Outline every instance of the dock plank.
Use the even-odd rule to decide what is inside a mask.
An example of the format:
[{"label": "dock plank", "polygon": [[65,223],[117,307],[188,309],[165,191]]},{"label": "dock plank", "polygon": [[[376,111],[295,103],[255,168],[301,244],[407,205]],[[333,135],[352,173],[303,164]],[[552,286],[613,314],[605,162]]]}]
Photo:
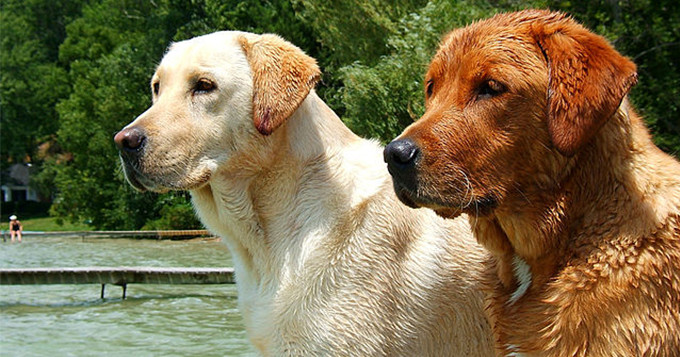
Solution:
[{"label": "dock plank", "polygon": [[62,268],[0,269],[0,285],[62,284],[114,284],[119,285],[136,284],[235,284],[233,268],[174,268],[128,267],[80,267],[78,268]]}]

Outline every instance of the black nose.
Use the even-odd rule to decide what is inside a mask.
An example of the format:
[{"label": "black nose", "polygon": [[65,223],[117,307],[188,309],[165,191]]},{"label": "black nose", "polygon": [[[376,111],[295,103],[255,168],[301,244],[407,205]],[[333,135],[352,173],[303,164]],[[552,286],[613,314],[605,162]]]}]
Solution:
[{"label": "black nose", "polygon": [[[402,201],[408,205],[412,205],[412,203],[407,203],[401,195],[405,195],[404,191],[413,192],[417,192],[418,180],[418,171],[416,166],[420,152],[418,146],[413,142],[407,139],[396,140],[387,145],[384,151],[384,159],[387,164],[389,172],[393,179],[393,183],[396,191]],[[409,198],[408,202],[411,202]]]},{"label": "black nose", "polygon": [[412,141],[405,139],[401,140],[396,140],[387,145],[384,151],[384,159],[388,166],[389,167],[393,167],[397,169],[405,169],[414,165],[419,152],[418,148]]},{"label": "black nose", "polygon": [[130,153],[140,151],[144,145],[146,138],[144,131],[142,129],[135,127],[131,127],[122,130],[114,136],[114,141],[119,150]]}]

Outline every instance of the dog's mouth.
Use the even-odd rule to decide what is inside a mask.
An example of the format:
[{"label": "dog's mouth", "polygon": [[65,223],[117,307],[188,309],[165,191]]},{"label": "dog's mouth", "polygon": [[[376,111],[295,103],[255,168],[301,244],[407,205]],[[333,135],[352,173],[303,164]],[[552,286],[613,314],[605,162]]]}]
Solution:
[{"label": "dog's mouth", "polygon": [[411,208],[428,208],[432,209],[440,216],[446,218],[454,218],[458,216],[462,213],[462,210],[453,206],[446,206],[434,199],[417,194],[411,189],[407,188],[394,179],[393,183],[395,192],[398,198],[402,203]]},{"label": "dog's mouth", "polygon": [[138,180],[136,175],[132,173],[130,173],[126,171],[125,175],[126,179],[131,186],[135,189],[141,192],[148,191],[147,186],[143,184]]},{"label": "dog's mouth", "polygon": [[402,203],[411,208],[419,208],[421,207],[412,197],[413,194],[396,180],[393,181],[394,190],[398,198]]},{"label": "dog's mouth", "polygon": [[129,184],[135,189],[141,192],[150,191],[154,191],[159,192],[163,190],[156,189],[157,185],[139,170],[136,164],[130,162],[121,155],[121,162],[125,177]]},{"label": "dog's mouth", "polygon": [[466,205],[461,210],[469,215],[476,216],[488,216],[498,207],[499,203],[499,199],[497,193],[491,192],[484,195],[475,197]]},{"label": "dog's mouth", "polygon": [[[394,189],[397,196],[400,201],[407,206],[413,208],[430,208],[443,218],[454,218],[463,213],[476,216],[486,216],[492,213],[499,203],[498,195],[493,192],[478,196],[469,191],[462,192],[461,194],[449,195],[442,194],[430,195],[418,192],[417,188],[410,188],[396,180],[393,180]],[[458,199],[455,197],[463,197],[463,199]]]},{"label": "dog's mouth", "polygon": [[200,173],[192,175],[184,175],[180,178],[176,179],[172,179],[173,175],[155,174],[151,175],[146,173],[140,169],[138,164],[129,162],[125,158],[121,157],[122,166],[127,181],[133,188],[141,192],[149,191],[162,193],[173,190],[192,190],[197,189],[205,185],[210,179],[212,175],[211,171],[207,169],[203,169]]}]

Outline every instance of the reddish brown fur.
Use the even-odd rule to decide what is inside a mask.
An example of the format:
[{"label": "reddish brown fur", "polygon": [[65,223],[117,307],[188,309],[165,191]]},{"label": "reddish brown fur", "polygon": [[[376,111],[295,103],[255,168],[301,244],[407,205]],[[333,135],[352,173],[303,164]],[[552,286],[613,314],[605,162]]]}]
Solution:
[{"label": "reddish brown fur", "polygon": [[[680,164],[654,146],[643,123],[624,98],[636,80],[635,65],[613,49],[609,43],[561,13],[531,10],[499,15],[447,34],[426,75],[426,113],[399,137],[413,141],[420,149],[416,166],[417,188],[401,192],[406,202],[435,209],[442,216],[456,216],[461,212],[469,213],[477,240],[495,255],[489,263],[488,308],[500,353],[520,352],[549,356],[585,356],[676,355],[680,348]],[[528,291],[512,304],[509,299],[519,286],[511,264],[516,256],[522,258],[530,268],[532,281]],[[496,91],[486,97],[488,86]]]}]

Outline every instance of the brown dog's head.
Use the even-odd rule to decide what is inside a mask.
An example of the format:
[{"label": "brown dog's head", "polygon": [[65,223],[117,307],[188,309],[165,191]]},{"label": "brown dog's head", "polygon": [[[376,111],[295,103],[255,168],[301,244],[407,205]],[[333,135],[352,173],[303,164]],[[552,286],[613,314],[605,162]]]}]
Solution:
[{"label": "brown dog's head", "polygon": [[590,32],[563,13],[536,10],[529,10],[515,13],[502,14],[454,31],[446,36],[431,63],[425,79],[426,113],[385,149],[385,157],[398,196],[406,205],[430,207],[445,216],[454,216],[462,212],[481,215],[488,214],[510,197],[521,195],[532,187],[538,189],[558,179],[569,157],[573,156],[594,140],[597,132],[615,112],[630,88],[636,83],[636,65],[615,51],[605,39]]},{"label": "brown dog's head", "polygon": [[165,191],[171,189],[196,189],[207,183],[217,171],[229,169],[240,173],[266,165],[264,161],[271,153],[273,144],[270,136],[296,111],[319,79],[320,72],[315,60],[290,43],[275,35],[258,35],[240,32],[219,32],[173,44],[159,65],[151,81],[153,105],[115,136],[114,140],[119,149],[123,168],[129,183],[139,190]]}]

